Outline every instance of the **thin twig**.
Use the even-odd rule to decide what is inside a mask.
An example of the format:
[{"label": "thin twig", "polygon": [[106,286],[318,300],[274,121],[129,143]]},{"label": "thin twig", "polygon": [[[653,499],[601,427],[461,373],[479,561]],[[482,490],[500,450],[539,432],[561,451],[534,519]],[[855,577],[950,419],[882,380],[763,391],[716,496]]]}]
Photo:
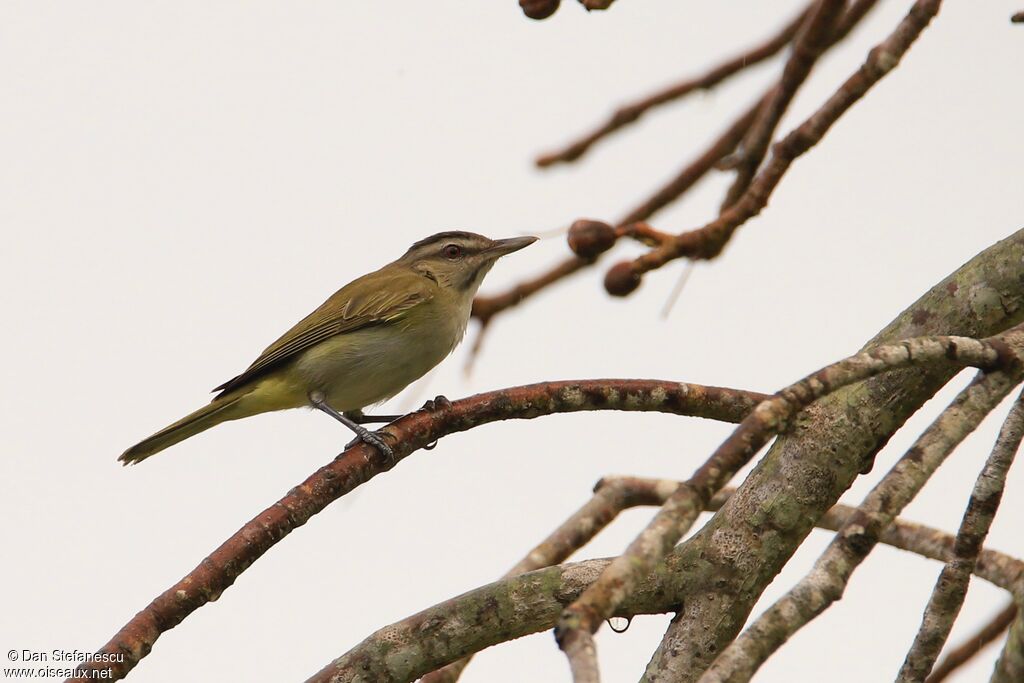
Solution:
[{"label": "thin twig", "polygon": [[852,574],[878,542],[882,532],[914,497],[949,454],[1019,382],[1022,374],[1019,364],[1012,364],[1007,369],[979,375],[929,427],[908,451],[873,489],[835,537],[807,575],[762,614],[722,652],[700,679],[700,683],[740,683],[749,680],[764,662],[790,637],[841,597]]},{"label": "thin twig", "polygon": [[743,195],[764,158],[777,126],[798,91],[810,73],[816,61],[832,43],[832,33],[845,5],[845,0],[820,0],[814,4],[809,16],[794,41],[794,45],[778,83],[772,90],[742,142],[734,166],[736,174],[723,202],[722,209],[727,208]]},{"label": "thin twig", "polygon": [[110,670],[107,680],[120,679],[148,654],[158,638],[203,605],[218,598],[250,566],[279,541],[331,503],[409,455],[448,434],[463,431],[498,420],[532,418],[548,414],[594,410],[652,411],[738,421],[751,410],[761,395],[730,389],[655,380],[587,380],[542,383],[478,394],[433,411],[411,413],[378,432],[391,441],[395,459],[386,463],[375,448],[360,443],[350,448],[246,524],[177,583],[164,592],[128,622],[100,651],[125,654],[122,662],[85,662],[78,671]]},{"label": "thin twig", "polygon": [[536,161],[537,166],[546,167],[579,159],[597,142],[612,133],[636,121],[646,112],[656,107],[679,99],[696,91],[709,90],[732,76],[773,56],[790,43],[809,11],[809,7],[803,10],[767,41],[713,68],[699,77],[691,78],[617,109],[605,123],[559,150],[539,156]]},{"label": "thin twig", "polygon": [[1024,393],[1022,393],[1012,407],[1003,424],[993,449],[977,479],[959,530],[954,551],[954,559],[944,566],[925,610],[920,628],[896,679],[901,683],[924,681],[929,674],[947,638],[966,596],[970,576],[997,510],[1003,493],[1006,477],[1024,435]]},{"label": "thin twig", "polygon": [[948,678],[948,676],[971,660],[988,645],[994,641],[1007,630],[1016,616],[1018,609],[1016,603],[1011,600],[1008,604],[988,621],[976,632],[967,638],[958,646],[947,653],[944,657],[935,667],[925,683],[940,683]]},{"label": "thin twig", "polygon": [[719,254],[738,228],[761,212],[793,161],[820,142],[832,125],[890,71],[897,66],[900,60],[939,10],[941,0],[918,0],[905,18],[888,38],[871,50],[866,60],[815,113],[773,146],[770,158],[741,197],[714,220],[700,228],[686,232],[627,263],[637,281],[646,272],[656,269],[677,258],[712,259]]},{"label": "thin twig", "polygon": [[[647,219],[663,208],[677,199],[714,167],[716,163],[734,150],[752,121],[762,100],[760,97],[757,102],[746,110],[700,155],[684,168],[674,177],[622,217],[618,224],[623,228]],[[478,336],[484,335],[495,316],[515,306],[544,289],[595,263],[597,259],[571,256],[538,275],[523,281],[502,293],[475,297],[471,315],[480,322]],[[474,342],[468,363],[472,363],[472,358],[478,353],[482,339]]]}]

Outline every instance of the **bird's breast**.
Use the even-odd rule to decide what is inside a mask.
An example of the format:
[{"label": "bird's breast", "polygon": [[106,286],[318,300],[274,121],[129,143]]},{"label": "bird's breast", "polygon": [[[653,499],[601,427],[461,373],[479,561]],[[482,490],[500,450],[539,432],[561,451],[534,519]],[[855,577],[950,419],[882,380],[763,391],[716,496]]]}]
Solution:
[{"label": "bird's breast", "polygon": [[309,382],[310,390],[322,390],[331,406],[342,411],[360,409],[390,398],[421,377],[443,360],[457,345],[463,336],[468,322],[468,315],[443,316],[433,310],[415,311],[401,320],[372,326],[329,338],[306,351],[296,361],[295,368]]}]

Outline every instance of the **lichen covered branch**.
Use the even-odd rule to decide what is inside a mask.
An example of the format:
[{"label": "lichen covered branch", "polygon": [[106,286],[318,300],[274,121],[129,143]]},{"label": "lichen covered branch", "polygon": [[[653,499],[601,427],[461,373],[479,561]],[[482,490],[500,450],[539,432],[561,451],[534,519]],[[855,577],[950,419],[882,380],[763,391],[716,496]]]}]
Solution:
[{"label": "lichen covered branch", "polygon": [[[855,513],[844,525],[808,574],[782,598],[770,607],[719,656],[700,679],[700,683],[738,683],[750,680],[761,664],[800,628],[811,621],[842,596],[851,575],[879,541],[882,532],[914,497],[950,453],[1019,382],[1022,374],[1019,363],[1000,371],[979,375],[929,427],[886,476],[875,486]],[[1015,334],[1015,345],[1024,342]]]},{"label": "lichen covered branch", "polygon": [[896,679],[902,682],[923,681],[929,674],[946,640],[963,603],[973,568],[1002,498],[1006,477],[1024,436],[1024,393],[1014,403],[1001,429],[995,445],[974,486],[956,540],[953,560],[944,566],[925,610],[921,626]]}]

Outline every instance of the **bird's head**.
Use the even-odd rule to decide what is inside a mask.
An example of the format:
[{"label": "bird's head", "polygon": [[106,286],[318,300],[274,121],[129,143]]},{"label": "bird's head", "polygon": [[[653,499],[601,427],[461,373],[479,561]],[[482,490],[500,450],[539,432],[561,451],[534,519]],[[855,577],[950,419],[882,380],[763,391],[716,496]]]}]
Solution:
[{"label": "bird's head", "polygon": [[414,243],[399,260],[424,276],[436,281],[439,286],[451,288],[460,294],[470,296],[475,294],[484,277],[499,258],[519,250],[535,242],[537,237],[528,236],[494,240],[475,233],[460,231],[449,231],[438,233]]}]

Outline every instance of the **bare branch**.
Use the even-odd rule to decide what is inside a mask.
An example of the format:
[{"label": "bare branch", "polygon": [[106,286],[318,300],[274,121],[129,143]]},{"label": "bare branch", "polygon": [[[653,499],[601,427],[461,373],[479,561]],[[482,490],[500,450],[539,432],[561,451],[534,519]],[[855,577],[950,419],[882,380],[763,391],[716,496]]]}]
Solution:
[{"label": "bare branch", "polygon": [[765,207],[772,193],[793,162],[822,139],[832,125],[890,71],[897,66],[900,60],[938,11],[942,0],[918,0],[907,16],[890,36],[872,50],[863,64],[816,112],[772,147],[771,157],[740,198],[714,220],[700,228],[686,232],[634,260],[625,262],[637,278],[648,271],[659,268],[676,258],[713,259],[719,254],[736,230]]},{"label": "bare branch", "polygon": [[1006,477],[1024,435],[1024,394],[1020,395],[1004,422],[992,452],[977,479],[957,536],[953,559],[942,570],[925,611],[920,629],[898,675],[897,681],[923,681],[929,674],[947,638],[964,600],[973,568],[1002,498]]},{"label": "bare branch", "polygon": [[[619,223],[621,229],[615,239],[630,233],[628,226],[647,219],[682,195],[708,172],[723,158],[733,151],[750,125],[762,100],[760,99],[745,111],[701,154],[664,185],[626,214]],[[518,304],[542,290],[595,263],[596,257],[571,256],[538,275],[526,280],[499,294],[479,296],[473,302],[473,317],[480,321],[481,327],[479,334],[483,334],[489,324],[496,315]]]},{"label": "bare branch", "polygon": [[807,16],[810,7],[804,9],[768,40],[711,69],[700,76],[686,80],[617,109],[605,123],[559,150],[541,155],[535,160],[538,167],[546,167],[579,159],[596,143],[614,132],[636,121],[648,111],[659,106],[679,99],[693,92],[712,89],[730,77],[773,56],[788,45]]}]

